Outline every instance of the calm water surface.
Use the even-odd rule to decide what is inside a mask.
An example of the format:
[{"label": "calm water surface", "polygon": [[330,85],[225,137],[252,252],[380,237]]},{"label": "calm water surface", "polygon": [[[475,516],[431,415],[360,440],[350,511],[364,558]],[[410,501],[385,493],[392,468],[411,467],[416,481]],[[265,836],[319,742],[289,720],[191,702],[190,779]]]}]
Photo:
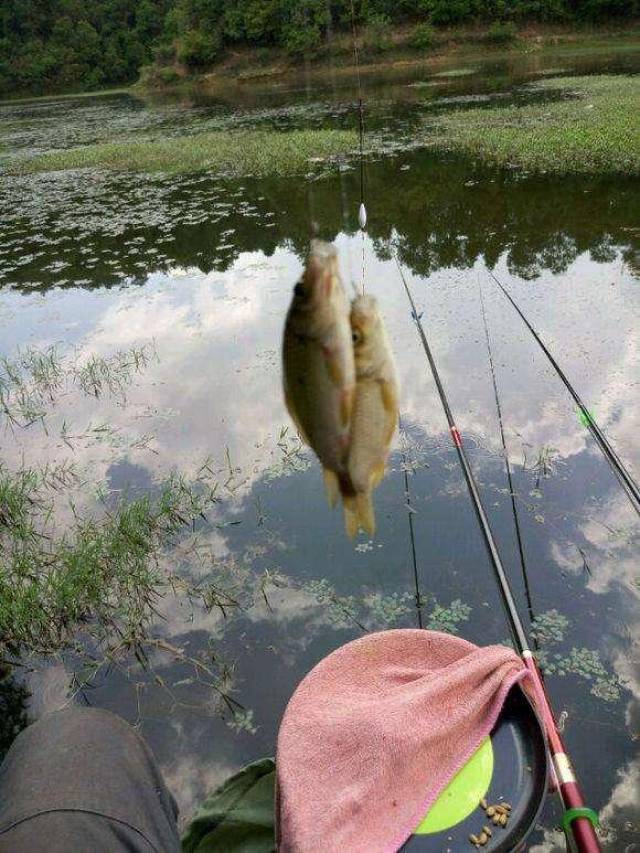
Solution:
[{"label": "calm water surface", "polygon": [[[536,177],[492,171],[469,161],[411,148],[412,129],[440,108],[473,99],[526,98],[521,85],[541,74],[639,70],[638,53],[473,64],[459,77],[438,77],[419,69],[367,80],[368,128],[386,153],[369,157],[366,172],[369,225],[366,239],[357,232],[358,178],[353,162],[338,168],[316,163],[306,177],[233,180],[204,174],[170,177],[70,172],[0,180],[0,355],[13,356],[18,348],[54,346],[81,359],[147,344],[156,355],[124,391],[90,398],[71,388],[53,403],[46,426],[0,433],[1,461],[10,466],[72,459],[88,484],[77,499],[90,506],[98,484],[117,495],[149,492],[172,467],[191,476],[208,456],[215,460],[223,499],[188,539],[162,557],[171,570],[193,582],[216,583],[236,604],[209,610],[180,593],[165,596],[154,632],[161,641],[144,669],[135,659],[101,668],[75,699],[116,711],[138,726],[150,743],[186,817],[209,788],[250,760],[272,753],[280,715],[299,680],[323,655],[366,630],[418,625],[417,593],[425,622],[485,644],[507,640],[508,630],[444,418],[393,259],[394,250],[406,270],[521,605],[526,612],[480,310],[479,287],[485,296],[535,612],[546,632],[547,683],[589,803],[601,811],[607,851],[640,850],[640,650],[638,522],[565,391],[486,272],[490,267],[509,288],[561,363],[635,476],[640,476],[638,393],[640,377],[640,183],[637,179]],[[343,532],[341,515],[326,508],[318,463],[297,443],[281,398],[279,352],[283,318],[312,232],[337,244],[345,280],[364,280],[383,308],[401,376],[401,424],[386,479],[376,494],[378,533],[350,543]],[[225,95],[147,102],[125,95],[0,105],[0,155],[46,150],[139,134],[160,137],[226,126],[352,126],[353,83],[341,79]],[[26,681],[30,696],[14,692],[32,718],[64,702],[81,658],[67,655],[35,668]],[[168,646],[199,659],[211,651],[243,713],[220,713],[215,692],[187,661],[176,661]],[[557,803],[550,797],[530,850],[562,850]],[[418,590],[414,581],[404,472],[408,480],[416,539]]]}]

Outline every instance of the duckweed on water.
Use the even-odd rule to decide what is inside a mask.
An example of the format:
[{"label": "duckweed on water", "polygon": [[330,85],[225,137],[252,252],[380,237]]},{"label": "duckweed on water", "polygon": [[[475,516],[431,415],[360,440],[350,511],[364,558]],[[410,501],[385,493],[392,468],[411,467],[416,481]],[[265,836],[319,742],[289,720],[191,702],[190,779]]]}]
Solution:
[{"label": "duckweed on water", "polygon": [[431,630],[454,634],[458,633],[460,623],[468,621],[472,608],[467,604],[458,599],[452,601],[448,608],[441,605],[436,601],[433,610],[427,617],[427,622],[426,627]]},{"label": "duckweed on water", "polygon": [[598,651],[583,647],[579,648],[573,647],[567,656],[551,648],[563,642],[566,633],[570,628],[569,619],[555,609],[536,615],[532,625],[532,635],[540,645],[536,652],[536,658],[546,676],[554,674],[563,677],[571,673],[591,683],[590,693],[605,702],[614,702],[620,699],[622,683],[616,674],[607,670],[601,659]]},{"label": "duckweed on water", "polygon": [[385,595],[379,592],[373,592],[365,601],[366,606],[370,609],[370,621],[376,626],[391,626],[396,624],[411,612],[411,603],[416,599],[409,593],[393,593]]},{"label": "duckweed on water", "polygon": [[[415,596],[411,593],[382,593],[377,591],[357,597],[352,595],[346,596],[339,594],[333,585],[326,578],[310,580],[301,588],[314,598],[324,609],[330,622],[336,627],[356,626],[365,631],[376,631],[401,625],[411,619],[411,614],[415,612]],[[457,598],[447,608],[434,600],[432,611],[425,613],[426,625],[429,629],[453,634],[457,634],[462,622],[468,621],[472,608]],[[426,606],[422,602],[421,609]]]},{"label": "duckweed on water", "polygon": [[326,129],[282,132],[260,131],[202,133],[184,137],[155,140],[136,139],[80,147],[47,153],[28,159],[12,161],[7,170],[13,174],[24,174],[72,169],[100,168],[119,171],[179,173],[202,170],[209,170],[234,176],[245,175],[294,174],[305,171],[312,160],[332,157],[352,152],[356,145],[356,134],[351,131]]},{"label": "duckweed on water", "polygon": [[640,76],[602,76],[554,78],[538,81],[529,88],[537,94],[555,91],[564,96],[555,101],[545,100],[508,106],[476,107],[457,111],[438,120],[435,146],[473,155],[488,163],[503,166],[514,166],[537,172],[570,173],[609,173],[640,174]]}]

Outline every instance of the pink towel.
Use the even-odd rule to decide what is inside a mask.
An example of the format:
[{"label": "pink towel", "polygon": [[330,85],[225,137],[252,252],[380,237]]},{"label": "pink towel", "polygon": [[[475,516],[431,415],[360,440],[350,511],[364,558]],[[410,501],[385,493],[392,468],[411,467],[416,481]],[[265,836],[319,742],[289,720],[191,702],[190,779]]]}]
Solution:
[{"label": "pink towel", "polygon": [[325,658],[302,681],[288,704],[279,732],[277,750],[277,834],[279,851],[342,853],[396,851],[412,833],[440,793],[492,730],[509,689],[527,673],[521,660],[511,649],[499,645],[480,648],[460,638],[437,632],[410,629],[379,632],[348,643]]}]

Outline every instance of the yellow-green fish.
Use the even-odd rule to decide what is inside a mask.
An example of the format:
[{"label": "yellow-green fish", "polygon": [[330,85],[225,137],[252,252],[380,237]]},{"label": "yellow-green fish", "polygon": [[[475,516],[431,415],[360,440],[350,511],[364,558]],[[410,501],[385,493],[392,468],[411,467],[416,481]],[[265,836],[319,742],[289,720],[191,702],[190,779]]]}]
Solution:
[{"label": "yellow-green fish", "polygon": [[286,406],[303,439],[315,452],[323,467],[328,495],[332,506],[340,493],[353,494],[347,475],[347,457],[355,382],[355,370],[348,302],[341,282],[335,247],[318,240],[312,240],[304,274],[294,288],[294,295],[286,318],[283,346],[283,381]]},{"label": "yellow-green fish", "polygon": [[374,296],[364,295],[353,300],[350,317],[356,369],[356,387],[351,424],[347,472],[355,495],[343,495],[346,531],[353,538],[360,528],[372,535],[375,531],[375,514],[371,494],[384,477],[389,448],[398,423],[398,407],[399,387],[393,356],[383,320]]}]

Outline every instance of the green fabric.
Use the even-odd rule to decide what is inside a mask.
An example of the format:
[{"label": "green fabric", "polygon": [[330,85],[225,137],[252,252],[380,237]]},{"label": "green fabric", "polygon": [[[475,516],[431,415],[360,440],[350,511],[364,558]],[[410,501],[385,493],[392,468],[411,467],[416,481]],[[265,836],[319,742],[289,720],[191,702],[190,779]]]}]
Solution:
[{"label": "green fabric", "polygon": [[269,757],[250,764],[224,783],[206,798],[182,838],[183,853],[272,853],[275,849],[274,824],[275,776],[275,761]]}]

